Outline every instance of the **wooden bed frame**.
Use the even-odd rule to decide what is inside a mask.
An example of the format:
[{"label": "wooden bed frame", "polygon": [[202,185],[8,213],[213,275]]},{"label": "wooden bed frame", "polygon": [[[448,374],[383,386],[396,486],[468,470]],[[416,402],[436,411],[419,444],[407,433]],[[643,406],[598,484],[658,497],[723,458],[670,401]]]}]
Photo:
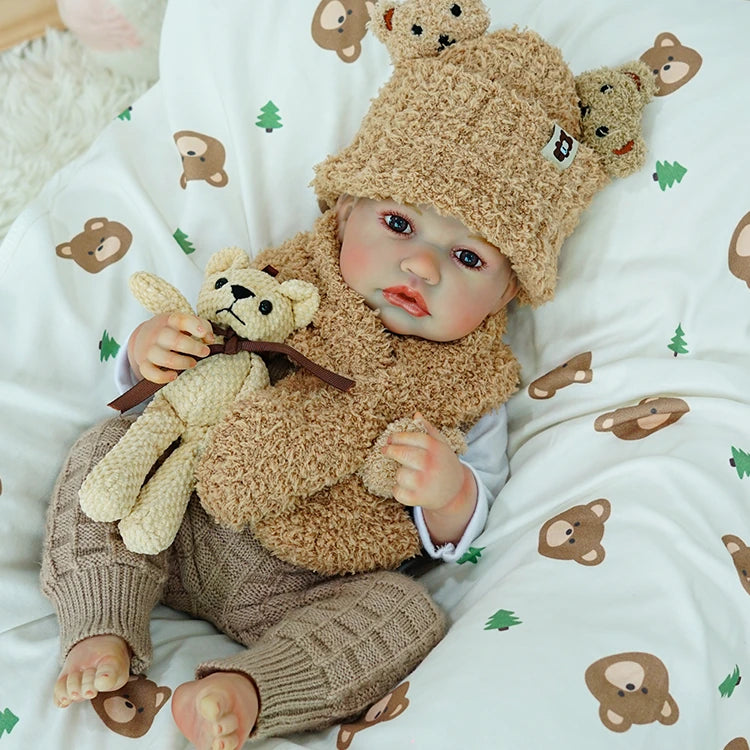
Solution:
[{"label": "wooden bed frame", "polygon": [[65,28],[58,13],[56,0],[0,0],[0,50],[6,49],[28,40],[41,36],[48,27]]}]

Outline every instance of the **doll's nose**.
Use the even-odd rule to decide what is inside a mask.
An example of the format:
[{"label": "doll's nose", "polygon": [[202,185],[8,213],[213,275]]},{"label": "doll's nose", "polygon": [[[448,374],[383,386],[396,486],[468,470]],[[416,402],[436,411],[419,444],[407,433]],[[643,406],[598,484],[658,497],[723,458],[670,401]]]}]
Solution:
[{"label": "doll's nose", "polygon": [[233,296],[237,299],[244,299],[255,296],[254,292],[241,285],[235,284],[231,285],[231,289]]},{"label": "doll's nose", "polygon": [[428,250],[424,250],[412,253],[401,261],[400,268],[405,273],[412,274],[428,283],[432,285],[437,284],[440,280],[440,273],[439,262],[433,253]]}]

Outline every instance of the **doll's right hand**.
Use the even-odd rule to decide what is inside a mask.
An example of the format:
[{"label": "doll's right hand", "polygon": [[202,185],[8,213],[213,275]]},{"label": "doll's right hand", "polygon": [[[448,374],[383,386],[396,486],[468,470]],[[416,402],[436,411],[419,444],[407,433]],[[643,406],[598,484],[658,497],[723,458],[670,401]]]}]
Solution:
[{"label": "doll's right hand", "polygon": [[167,383],[175,379],[180,371],[194,367],[198,361],[194,358],[202,358],[209,354],[208,345],[215,341],[211,325],[208,321],[191,314],[180,312],[158,314],[139,325],[131,334],[128,344],[128,359],[135,375],[160,384]]}]

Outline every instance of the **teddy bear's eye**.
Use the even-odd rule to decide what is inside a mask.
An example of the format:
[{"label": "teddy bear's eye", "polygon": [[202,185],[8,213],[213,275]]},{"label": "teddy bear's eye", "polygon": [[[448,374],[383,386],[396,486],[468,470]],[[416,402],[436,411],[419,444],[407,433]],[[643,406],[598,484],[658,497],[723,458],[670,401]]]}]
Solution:
[{"label": "teddy bear's eye", "polygon": [[609,134],[609,128],[606,126],[600,126],[596,129],[595,133],[597,137],[602,138]]},{"label": "teddy bear's eye", "polygon": [[219,289],[228,283],[228,279],[223,277],[220,277],[215,283],[215,289]]},{"label": "teddy bear's eye", "polygon": [[461,8],[458,4],[454,4],[451,8],[451,12],[455,17],[459,17],[462,13],[462,9]]},{"label": "teddy bear's eye", "polygon": [[606,93],[611,90],[612,90],[612,86],[608,84],[603,84],[605,85],[601,86],[600,91],[602,93]]},{"label": "teddy bear's eye", "polygon": [[421,35],[423,31],[422,27],[416,24],[414,24],[411,30],[413,35],[417,36]]},{"label": "teddy bear's eye", "polygon": [[267,315],[271,313],[273,309],[273,304],[268,300],[263,299],[259,305],[259,310],[262,315]]}]

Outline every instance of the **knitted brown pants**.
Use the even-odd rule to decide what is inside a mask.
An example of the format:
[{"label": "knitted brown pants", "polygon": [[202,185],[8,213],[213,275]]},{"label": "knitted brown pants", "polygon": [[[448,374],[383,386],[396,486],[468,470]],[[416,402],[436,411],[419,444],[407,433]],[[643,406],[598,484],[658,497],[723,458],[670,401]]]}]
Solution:
[{"label": "knitted brown pants", "polygon": [[152,656],[149,628],[150,611],[158,601],[209,621],[247,648],[233,657],[198,665],[197,676],[223,670],[240,671],[253,678],[261,698],[261,713],[253,737],[276,736],[296,731],[322,728],[358,715],[406,676],[444,636],[445,618],[419,583],[399,573],[382,572],[327,578],[281,561],[266,552],[248,532],[234,532],[214,524],[194,497],[173,546],[158,555],[146,556],[129,552],[121,542],[115,524],[93,522],[80,511],[77,492],[85,476],[133,422],[128,418],[116,418],[91,429],[75,444],[60,475],[49,508],[41,578],[43,592],[51,599],[58,613],[62,656],[83,638],[104,633],[115,633],[127,641],[133,652],[131,671],[140,673],[149,666]]}]

